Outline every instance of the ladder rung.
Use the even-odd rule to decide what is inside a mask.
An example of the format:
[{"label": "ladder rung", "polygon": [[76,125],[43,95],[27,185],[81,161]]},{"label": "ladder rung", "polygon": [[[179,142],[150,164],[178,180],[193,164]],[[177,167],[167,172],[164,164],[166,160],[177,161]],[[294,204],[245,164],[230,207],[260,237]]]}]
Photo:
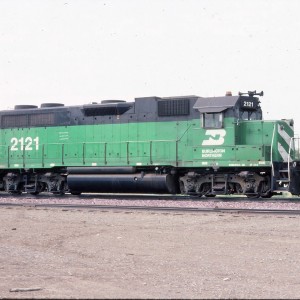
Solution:
[{"label": "ladder rung", "polygon": [[281,182],[285,183],[290,182],[290,180],[285,178],[281,179],[276,180],[276,182]]}]

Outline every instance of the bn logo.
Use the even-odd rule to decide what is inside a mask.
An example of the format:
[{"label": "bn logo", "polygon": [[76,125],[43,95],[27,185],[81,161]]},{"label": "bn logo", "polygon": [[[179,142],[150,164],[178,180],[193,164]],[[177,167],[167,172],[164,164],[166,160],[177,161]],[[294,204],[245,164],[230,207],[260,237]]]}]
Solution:
[{"label": "bn logo", "polygon": [[210,137],[207,139],[203,140],[202,145],[204,146],[208,146],[223,145],[224,143],[224,138],[226,134],[226,133],[225,129],[212,129],[210,130],[206,130],[205,135]]}]

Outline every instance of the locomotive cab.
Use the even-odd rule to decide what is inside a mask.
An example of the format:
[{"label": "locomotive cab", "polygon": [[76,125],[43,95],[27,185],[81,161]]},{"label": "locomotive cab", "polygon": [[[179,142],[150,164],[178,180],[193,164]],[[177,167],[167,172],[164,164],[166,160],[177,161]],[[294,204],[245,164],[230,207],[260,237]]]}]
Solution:
[{"label": "locomotive cab", "polygon": [[187,183],[190,178],[184,176],[182,180],[185,190],[189,190],[197,194],[211,195],[231,193],[243,194],[250,197],[267,197],[280,190],[286,190],[284,185],[285,171],[288,159],[289,140],[293,135],[293,129],[289,122],[281,120],[267,121],[262,121],[262,112],[258,96],[263,96],[263,92],[259,93],[254,92],[241,93],[237,96],[228,95],[221,97],[199,98],[193,108],[199,111],[201,120],[200,125],[192,143],[194,165],[206,166],[205,170],[195,170],[197,175],[192,178],[197,182],[192,188]]},{"label": "locomotive cab", "polygon": [[263,92],[259,93],[259,94],[254,91],[254,92],[243,93],[239,93],[239,98],[238,102],[237,113],[238,119],[245,120],[262,120],[262,112],[261,108],[259,104],[260,102],[258,98],[253,96],[257,95],[262,96],[263,96]]},{"label": "locomotive cab", "polygon": [[203,128],[216,128],[216,129],[224,127],[224,117],[234,118],[235,122],[239,123],[239,121],[262,120],[262,111],[260,106],[260,102],[257,96],[255,95],[262,96],[264,92],[258,93],[249,91],[248,93],[239,93],[239,96],[232,96],[231,93],[223,97],[200,98],[195,102],[194,108],[200,112],[201,118],[201,124]]}]

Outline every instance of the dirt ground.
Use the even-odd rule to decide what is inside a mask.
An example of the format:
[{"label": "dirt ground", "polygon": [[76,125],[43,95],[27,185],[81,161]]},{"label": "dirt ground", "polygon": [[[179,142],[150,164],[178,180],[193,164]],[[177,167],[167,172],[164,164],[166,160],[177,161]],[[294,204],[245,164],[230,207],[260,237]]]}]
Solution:
[{"label": "dirt ground", "polygon": [[[300,216],[248,215],[208,213],[141,212],[143,211],[127,212],[86,210],[40,209],[26,208],[0,208],[1,225],[0,230],[0,298],[167,298],[300,298]],[[26,291],[13,292],[13,289],[33,289],[39,289],[35,291]]]}]

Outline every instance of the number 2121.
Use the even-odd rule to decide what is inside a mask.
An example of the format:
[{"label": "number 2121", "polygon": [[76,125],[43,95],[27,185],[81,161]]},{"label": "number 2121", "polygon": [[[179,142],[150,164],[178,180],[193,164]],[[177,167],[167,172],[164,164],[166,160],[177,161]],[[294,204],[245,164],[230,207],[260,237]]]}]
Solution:
[{"label": "number 2121", "polygon": [[[26,151],[38,150],[39,148],[39,137],[34,138],[34,139],[30,137],[25,137],[27,138],[21,137],[23,138],[18,139],[15,137],[14,136],[11,140],[11,151],[25,150]],[[36,149],[33,149],[34,148]]]}]

